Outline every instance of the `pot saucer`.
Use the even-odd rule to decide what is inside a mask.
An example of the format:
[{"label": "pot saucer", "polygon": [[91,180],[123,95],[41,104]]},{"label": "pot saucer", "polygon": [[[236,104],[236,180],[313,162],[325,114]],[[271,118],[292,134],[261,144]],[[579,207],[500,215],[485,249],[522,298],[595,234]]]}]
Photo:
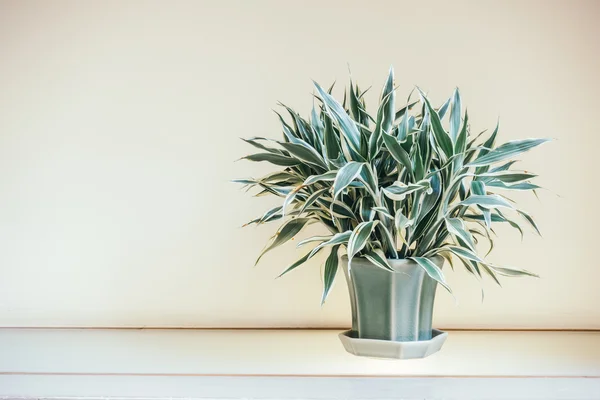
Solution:
[{"label": "pot saucer", "polygon": [[407,359],[424,358],[440,350],[448,335],[448,333],[436,329],[432,329],[432,339],[421,341],[408,341],[404,342],[374,339],[362,339],[355,336],[355,333],[350,330],[340,333],[339,337],[346,351],[358,356],[393,359]]}]

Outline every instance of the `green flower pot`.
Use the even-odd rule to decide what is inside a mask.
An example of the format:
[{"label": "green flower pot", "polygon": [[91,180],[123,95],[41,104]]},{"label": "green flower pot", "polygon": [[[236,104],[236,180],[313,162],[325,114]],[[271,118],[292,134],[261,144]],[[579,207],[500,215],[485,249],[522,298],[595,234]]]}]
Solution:
[{"label": "green flower pot", "polygon": [[[349,290],[352,314],[352,336],[362,339],[372,339],[402,342],[419,341],[427,341],[432,339],[432,318],[437,282],[428,276],[424,270],[412,260],[398,259],[391,259],[387,261],[394,271],[387,271],[373,264],[366,259],[354,257],[348,269],[348,259],[345,255],[341,260]],[[444,260],[440,255],[431,259],[438,267],[442,267]]]}]

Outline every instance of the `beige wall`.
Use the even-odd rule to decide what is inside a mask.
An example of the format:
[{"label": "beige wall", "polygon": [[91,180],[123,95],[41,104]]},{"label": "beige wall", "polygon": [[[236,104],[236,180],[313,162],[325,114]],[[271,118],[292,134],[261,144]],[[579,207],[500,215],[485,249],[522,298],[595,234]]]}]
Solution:
[{"label": "beige wall", "polygon": [[557,139],[523,158],[523,167],[541,173],[540,183],[552,191],[541,192],[541,202],[528,195],[521,201],[539,220],[544,239],[527,234],[523,243],[511,231],[499,241],[491,260],[534,270],[544,278],[505,280],[501,290],[486,282],[486,300],[481,302],[479,284],[464,271],[447,272],[460,304],[440,291],[435,316],[437,327],[600,328],[599,267],[595,253],[600,220],[597,210],[598,123],[600,82],[600,1],[426,1],[339,1],[89,2],[0,2],[0,326],[347,326],[350,320],[344,281],[339,279],[326,306],[319,307],[321,280],[316,262],[278,281],[275,274],[301,254],[289,246],[273,252],[255,269],[252,262],[275,227],[238,228],[273,203],[272,199],[252,199],[227,180],[271,170],[268,166],[232,161],[252,150],[237,138],[257,135],[275,137],[281,133],[271,110],[279,99],[306,114],[311,104],[311,77],[326,85],[335,79],[346,83],[348,62],[356,80],[379,91],[390,63],[395,66],[402,98],[418,83],[439,104],[459,85],[475,130],[491,128],[500,115],[502,140],[540,135]]}]

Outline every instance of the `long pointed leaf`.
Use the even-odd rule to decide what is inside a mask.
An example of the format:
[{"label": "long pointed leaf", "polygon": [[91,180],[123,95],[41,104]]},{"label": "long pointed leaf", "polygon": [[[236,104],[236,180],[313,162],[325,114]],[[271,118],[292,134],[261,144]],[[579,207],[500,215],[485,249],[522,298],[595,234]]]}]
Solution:
[{"label": "long pointed leaf", "polygon": [[472,236],[469,232],[465,227],[463,221],[457,218],[446,218],[446,227],[451,234],[456,237],[461,239],[471,250],[475,251],[475,247]]},{"label": "long pointed leaf", "polygon": [[336,275],[338,269],[338,265],[339,261],[338,254],[339,245],[335,245],[332,249],[325,263],[324,272],[324,286],[322,298],[321,303],[323,305],[328,295],[331,288]]},{"label": "long pointed leaf", "polygon": [[257,264],[264,254],[271,250],[288,241],[293,238],[296,234],[300,232],[305,225],[311,221],[311,218],[296,218],[290,220],[283,224],[272,243],[260,254],[255,264]]},{"label": "long pointed leaf", "polygon": [[481,263],[485,262],[478,256],[473,252],[467,249],[461,247],[453,246],[448,246],[443,248],[446,249],[458,256],[466,259],[480,263]]},{"label": "long pointed leaf", "polygon": [[366,252],[363,256],[375,265],[385,270],[392,271],[394,271],[393,270],[387,261],[387,260],[384,254],[381,250],[377,249],[377,250]]},{"label": "long pointed leaf", "polygon": [[402,165],[412,174],[412,164],[410,158],[408,154],[397,141],[396,138],[384,132],[382,134],[383,140],[387,149],[395,160]]},{"label": "long pointed leaf", "polygon": [[322,100],[326,110],[328,111],[333,120],[334,118],[343,132],[348,143],[356,153],[361,154],[360,134],[356,125],[348,115],[340,103],[337,102],[331,95],[324,91],[318,83],[314,82],[314,84]]},{"label": "long pointed leaf", "polygon": [[350,162],[339,170],[336,176],[333,187],[334,189],[334,198],[337,198],[340,193],[355,179],[357,178],[361,171],[363,167],[363,163],[354,162]]},{"label": "long pointed leaf", "polygon": [[328,246],[339,245],[348,243],[352,233],[352,231],[345,231],[347,232],[338,233],[334,235],[331,239],[316,246],[309,254],[310,257],[315,254],[321,249]]},{"label": "long pointed leaf", "polygon": [[324,188],[319,190],[318,190],[311,194],[305,201],[302,207],[299,212],[300,214],[304,212],[321,196],[329,190],[329,188]]},{"label": "long pointed leaf", "polygon": [[282,273],[278,275],[278,278],[281,277],[304,263],[314,255],[313,253],[308,253],[306,254],[291,265],[285,269]]},{"label": "long pointed leaf", "polygon": [[494,208],[501,207],[513,209],[513,205],[500,196],[498,195],[471,195],[471,196],[459,203],[459,205],[465,206],[476,205],[488,208]]},{"label": "long pointed leaf", "polygon": [[434,110],[429,101],[425,96],[424,93],[419,90],[424,101],[426,105],[430,118],[431,126],[434,136],[436,142],[442,151],[446,158],[450,158],[453,154],[453,145],[450,137],[443,127],[438,113]]},{"label": "long pointed leaf", "polygon": [[313,148],[307,144],[292,143],[280,142],[280,145],[288,151],[292,155],[296,157],[297,159],[326,170],[327,166],[319,153]]},{"label": "long pointed leaf", "polygon": [[413,184],[404,185],[400,185],[398,182],[390,186],[383,188],[383,192],[385,196],[393,200],[397,201],[401,201],[405,199],[407,195],[415,192],[426,191],[430,190],[431,188],[429,180],[423,180]]},{"label": "long pointed leaf", "polygon": [[299,160],[293,158],[278,154],[266,153],[258,153],[250,155],[241,158],[256,162],[266,161],[272,164],[282,166],[295,166],[301,163]]},{"label": "long pointed leaf", "polygon": [[452,293],[451,289],[446,282],[443,274],[440,268],[427,258],[423,257],[410,257],[410,259],[416,262],[419,266],[423,268],[428,275],[429,276],[443,286],[448,292]]},{"label": "long pointed leaf", "polygon": [[529,271],[523,269],[503,267],[500,267],[488,264],[489,268],[490,268],[494,271],[500,275],[508,276],[511,277],[526,276],[539,277],[538,275]]},{"label": "long pointed leaf", "polygon": [[317,182],[326,181],[334,181],[337,175],[338,171],[334,170],[335,171],[329,171],[320,175],[312,175],[307,178],[302,185],[306,186],[311,185]]},{"label": "long pointed leaf", "polygon": [[522,140],[517,140],[508,142],[500,146],[486,154],[477,158],[466,166],[485,166],[506,160],[529,150],[541,144],[548,142],[550,139],[526,139]]},{"label": "long pointed leaf", "polygon": [[531,225],[539,236],[542,236],[540,231],[535,221],[532,216],[527,213],[526,212],[521,210],[517,210],[518,213]]},{"label": "long pointed leaf", "polygon": [[375,226],[379,221],[372,221],[368,222],[363,222],[359,223],[352,233],[349,239],[348,246],[348,255],[349,261],[359,252],[364,248]]},{"label": "long pointed leaf", "polygon": [[449,132],[452,142],[456,144],[458,138],[461,119],[461,101],[460,94],[457,87],[453,93],[452,102],[450,120],[450,132]]}]

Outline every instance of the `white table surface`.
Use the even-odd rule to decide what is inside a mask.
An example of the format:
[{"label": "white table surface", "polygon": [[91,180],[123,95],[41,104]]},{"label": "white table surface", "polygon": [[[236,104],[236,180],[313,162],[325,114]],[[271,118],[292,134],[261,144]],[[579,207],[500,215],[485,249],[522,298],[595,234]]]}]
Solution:
[{"label": "white table surface", "polygon": [[148,329],[0,329],[0,397],[55,398],[133,397],[140,398],[368,398],[530,398],[581,398],[600,399],[600,332],[552,332],[452,331],[441,352],[421,360],[382,360],[356,357],[345,352],[334,330],[190,330]]}]

